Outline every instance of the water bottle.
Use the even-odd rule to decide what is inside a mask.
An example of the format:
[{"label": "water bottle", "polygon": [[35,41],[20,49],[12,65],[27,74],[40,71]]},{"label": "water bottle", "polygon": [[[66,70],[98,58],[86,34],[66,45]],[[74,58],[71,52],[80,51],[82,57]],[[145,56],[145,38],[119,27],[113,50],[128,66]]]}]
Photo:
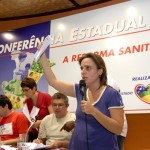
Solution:
[{"label": "water bottle", "polygon": [[0,138],[0,150],[1,150],[1,144],[2,146],[1,139],[1,135]]},{"label": "water bottle", "polygon": [[19,134],[19,138],[17,144],[17,148],[18,150],[22,150],[22,146],[24,145],[24,135],[23,134]]}]

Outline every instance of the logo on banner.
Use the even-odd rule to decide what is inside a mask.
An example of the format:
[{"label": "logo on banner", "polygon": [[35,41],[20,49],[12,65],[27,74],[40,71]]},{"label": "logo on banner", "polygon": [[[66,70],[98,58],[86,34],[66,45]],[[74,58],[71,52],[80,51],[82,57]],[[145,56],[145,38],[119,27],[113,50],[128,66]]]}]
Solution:
[{"label": "logo on banner", "polygon": [[[14,55],[11,56],[16,58],[11,60],[14,60],[16,64],[16,68],[13,71],[13,79],[9,81],[3,81],[1,85],[2,89],[6,96],[10,99],[12,104],[13,110],[19,110],[23,108],[25,96],[20,85],[23,78],[25,77],[29,77],[34,79],[36,83],[38,83],[43,74],[43,69],[40,63],[40,60],[36,61],[34,61],[34,53],[26,52],[27,53],[22,53]],[[50,67],[54,66],[55,64],[56,63],[51,63],[49,59],[47,59],[48,62]]]},{"label": "logo on banner", "polygon": [[137,97],[144,102],[149,103],[150,105],[150,84],[149,84],[146,86],[142,84],[138,84],[135,88],[135,90],[134,91]]}]

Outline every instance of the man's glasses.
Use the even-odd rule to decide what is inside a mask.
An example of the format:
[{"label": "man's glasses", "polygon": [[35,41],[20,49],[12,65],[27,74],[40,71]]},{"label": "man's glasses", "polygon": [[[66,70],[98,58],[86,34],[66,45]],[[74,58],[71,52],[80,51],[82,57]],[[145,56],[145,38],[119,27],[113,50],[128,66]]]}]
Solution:
[{"label": "man's glasses", "polygon": [[52,105],[53,107],[57,107],[61,108],[65,105],[62,103],[58,103],[60,104],[53,103]]}]

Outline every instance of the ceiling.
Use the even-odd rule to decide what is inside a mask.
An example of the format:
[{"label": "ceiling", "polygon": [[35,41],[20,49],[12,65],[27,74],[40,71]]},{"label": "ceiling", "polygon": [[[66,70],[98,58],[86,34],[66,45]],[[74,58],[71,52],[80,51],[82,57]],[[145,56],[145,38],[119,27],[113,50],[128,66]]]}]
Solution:
[{"label": "ceiling", "polygon": [[0,21],[16,20],[20,19],[37,17],[42,16],[58,14],[63,12],[67,12],[73,10],[75,10],[95,5],[100,4],[111,1],[116,1],[114,0],[0,0]]}]

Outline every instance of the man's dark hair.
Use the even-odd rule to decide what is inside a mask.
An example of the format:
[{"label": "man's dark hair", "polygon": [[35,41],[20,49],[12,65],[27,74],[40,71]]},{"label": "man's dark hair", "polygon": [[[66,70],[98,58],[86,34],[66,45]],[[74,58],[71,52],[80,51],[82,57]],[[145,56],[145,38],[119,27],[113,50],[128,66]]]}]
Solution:
[{"label": "man's dark hair", "polygon": [[56,93],[52,96],[52,101],[56,99],[63,99],[67,107],[68,105],[69,107],[68,97],[65,95],[61,93],[58,92]]},{"label": "man's dark hair", "polygon": [[0,106],[2,106],[4,108],[6,105],[7,104],[9,109],[11,110],[12,108],[12,104],[10,100],[7,96],[3,95],[0,95]]}]

